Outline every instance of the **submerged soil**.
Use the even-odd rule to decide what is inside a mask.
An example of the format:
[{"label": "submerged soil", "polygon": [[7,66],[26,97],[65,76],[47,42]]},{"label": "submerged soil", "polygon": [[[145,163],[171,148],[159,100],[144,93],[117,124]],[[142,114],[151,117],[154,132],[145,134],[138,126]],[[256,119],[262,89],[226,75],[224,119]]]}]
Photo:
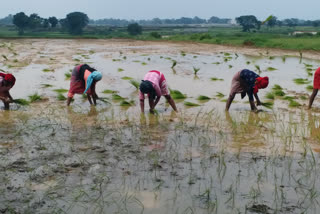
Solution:
[{"label": "submerged soil", "polygon": [[[319,189],[320,185],[318,168],[320,147],[319,102],[316,98],[313,111],[306,111],[309,93],[305,86],[312,85],[312,74],[319,65],[319,52],[300,52],[236,47],[190,43],[157,42],[125,40],[71,40],[28,39],[24,40],[0,40],[0,68],[15,75],[18,81],[11,91],[12,97],[26,99],[35,92],[43,99],[26,106],[12,104],[10,112],[0,110],[0,212],[5,213],[224,213],[316,213],[319,208]],[[175,113],[162,98],[158,105],[156,115],[140,114],[138,92],[128,79],[141,80],[146,72],[154,69],[163,72],[171,89],[181,91],[188,98],[176,101],[180,113]],[[97,107],[91,107],[85,99],[78,95],[70,108],[59,98],[55,89],[69,89],[68,75],[75,64],[88,63],[103,73],[103,78],[97,85],[97,92],[105,101],[98,100]],[[252,113],[246,99],[236,98],[227,114],[224,109],[233,75],[244,67],[253,70],[263,76],[269,76],[270,84],[268,88],[259,92],[260,99],[264,102],[273,102],[273,108],[260,107],[260,113]],[[276,84],[280,85],[285,95],[265,98],[268,93],[276,93],[272,88]],[[112,94],[101,93],[106,90],[112,90],[124,99],[116,101]],[[208,96],[210,100],[198,100],[199,95]],[[303,79],[305,84],[296,84],[294,79]],[[123,100],[129,101],[129,106],[120,105]],[[186,102],[196,103],[197,107],[187,106]],[[61,95],[66,96],[66,91],[60,90]],[[174,60],[178,64],[171,70]]]}]

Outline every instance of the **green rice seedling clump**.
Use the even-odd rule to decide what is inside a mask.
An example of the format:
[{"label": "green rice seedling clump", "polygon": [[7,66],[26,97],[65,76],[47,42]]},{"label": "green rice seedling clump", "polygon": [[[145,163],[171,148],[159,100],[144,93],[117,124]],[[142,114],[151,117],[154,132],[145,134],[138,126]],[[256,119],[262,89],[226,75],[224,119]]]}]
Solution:
[{"label": "green rice seedling clump", "polygon": [[176,65],[177,63],[177,61],[173,60],[171,68],[173,69]]},{"label": "green rice seedling clump", "polygon": [[282,90],[283,89],[280,85],[276,84],[275,84],[272,89],[275,90]]},{"label": "green rice seedling clump", "polygon": [[112,90],[107,89],[107,90],[102,91],[102,93],[107,94],[111,94],[118,93],[118,91]]},{"label": "green rice seedling clump", "polygon": [[262,102],[261,105],[267,108],[272,109],[273,108],[273,104],[275,103],[271,102]]},{"label": "green rice seedling clump", "polygon": [[66,89],[55,89],[52,91],[54,91],[58,93],[65,93],[69,91]]},{"label": "green rice seedling clump", "polygon": [[185,107],[186,106],[193,107],[200,106],[200,105],[195,103],[189,102],[185,101],[187,102],[184,102]]},{"label": "green rice seedling clump", "polygon": [[196,99],[199,100],[210,100],[211,98],[207,96],[203,95],[201,95]]},{"label": "green rice seedling clump", "polygon": [[267,70],[269,71],[273,71],[278,70],[276,68],[272,67],[268,67]]},{"label": "green rice seedling clump", "polygon": [[274,93],[274,95],[278,96],[282,96],[281,97],[285,95],[285,92],[282,90],[275,90]]},{"label": "green rice seedling clump", "polygon": [[293,80],[295,83],[300,85],[303,84],[310,84],[308,83],[312,82],[307,79],[299,78],[297,78]]},{"label": "green rice seedling clump", "polygon": [[200,69],[200,68],[193,67],[194,73],[196,75]]},{"label": "green rice seedling clump", "polygon": [[65,80],[69,80],[71,77],[71,73],[65,73]]},{"label": "green rice seedling clump", "polygon": [[14,99],[13,102],[14,103],[24,106],[25,106],[29,105],[29,101],[28,101],[24,99]]},{"label": "green rice seedling clump", "polygon": [[272,100],[276,98],[275,97],[274,93],[270,92],[268,92],[265,97],[268,99]]},{"label": "green rice seedling clump", "polygon": [[118,68],[118,72],[121,72],[125,70],[121,68]]},{"label": "green rice seedling clump", "polygon": [[124,100],[122,102],[121,100],[120,106],[130,106],[134,105],[134,101],[129,101],[129,102]]},{"label": "green rice seedling clump", "polygon": [[223,98],[225,95],[223,93],[219,92],[217,92],[216,97]]},{"label": "green rice seedling clump", "polygon": [[313,89],[313,85],[309,85],[307,87],[306,85],[306,89],[309,91],[312,91]]},{"label": "green rice seedling clump", "polygon": [[117,94],[112,94],[112,99],[115,100],[124,100],[124,98]]},{"label": "green rice seedling clump", "polygon": [[170,95],[171,95],[173,99],[183,99],[188,98],[186,96],[179,91],[177,90],[171,90],[170,88]]},{"label": "green rice seedling clump", "polygon": [[297,107],[301,106],[301,104],[293,100],[290,100],[289,105],[289,107]]},{"label": "green rice seedling clump", "polygon": [[213,81],[223,81],[224,79],[219,78],[215,77],[211,77],[213,78],[209,78]]},{"label": "green rice seedling clump", "polygon": [[120,79],[124,80],[132,80],[134,78],[131,77],[125,76]]},{"label": "green rice seedling clump", "polygon": [[28,96],[31,103],[42,100],[42,97],[36,93],[35,94]]},{"label": "green rice seedling clump", "polygon": [[65,101],[67,99],[63,94],[59,93],[57,97],[58,100],[61,101]]},{"label": "green rice seedling clump", "polygon": [[131,79],[130,81],[131,85],[132,85],[137,89],[139,89],[140,83],[136,80]]}]

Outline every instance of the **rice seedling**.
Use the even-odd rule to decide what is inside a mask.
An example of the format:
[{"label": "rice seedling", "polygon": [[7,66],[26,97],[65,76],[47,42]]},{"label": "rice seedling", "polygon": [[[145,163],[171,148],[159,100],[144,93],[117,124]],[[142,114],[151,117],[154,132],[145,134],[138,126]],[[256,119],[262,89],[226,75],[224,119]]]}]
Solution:
[{"label": "rice seedling", "polygon": [[2,72],[7,73],[5,70],[1,69],[0,70]]},{"label": "rice seedling", "polygon": [[124,80],[130,80],[134,78],[131,77],[125,76],[120,79]]},{"label": "rice seedling", "polygon": [[2,54],[2,56],[7,62],[8,60],[8,59],[6,55]]},{"label": "rice seedling", "polygon": [[200,106],[200,105],[195,103],[189,102],[185,101],[187,102],[184,102],[184,105],[189,107],[193,107]]},{"label": "rice seedling", "polygon": [[267,70],[269,71],[273,71],[278,70],[276,68],[272,67],[268,67]]},{"label": "rice seedling", "polygon": [[54,91],[58,93],[65,93],[69,91],[66,89],[55,89],[52,91]]},{"label": "rice seedling", "polygon": [[219,64],[221,63],[219,62],[214,62],[212,64],[220,65]]},{"label": "rice seedling", "polygon": [[285,55],[280,58],[282,58],[282,62],[285,63],[286,61],[286,56]]},{"label": "rice seedling", "polygon": [[65,101],[67,99],[63,94],[59,93],[58,94],[57,99],[60,101]]},{"label": "rice seedling", "polygon": [[265,97],[268,99],[272,100],[275,99],[275,96],[273,92],[268,92]]},{"label": "rice seedling", "polygon": [[173,60],[172,63],[171,69],[172,67],[172,69],[176,66],[177,62],[178,61]]},{"label": "rice seedling", "polygon": [[193,58],[197,58],[199,56],[193,56]]},{"label": "rice seedling", "polygon": [[249,61],[247,61],[246,64],[248,65],[252,62]]},{"label": "rice seedling", "polygon": [[287,100],[290,101],[296,99],[294,97],[290,96],[287,96],[283,97],[283,100]]},{"label": "rice seedling", "polygon": [[211,98],[207,96],[203,95],[199,95],[201,96],[198,96],[197,100],[202,100],[200,101],[206,100],[210,100]]},{"label": "rice seedling", "polygon": [[297,84],[301,85],[302,84],[310,84],[308,83],[312,82],[307,79],[299,78],[294,79],[292,80]]},{"label": "rice seedling", "polygon": [[124,100],[124,98],[117,94],[112,94],[112,99],[115,100]]},{"label": "rice seedling", "polygon": [[122,59],[125,60],[128,58],[125,56],[124,55]]},{"label": "rice seedling", "polygon": [[92,50],[91,51],[90,49],[89,54],[94,54],[96,52]]},{"label": "rice seedling", "polygon": [[109,99],[105,97],[99,97],[98,99],[102,101],[102,102],[109,103],[110,103]]},{"label": "rice seedling", "polygon": [[146,59],[149,61],[152,59],[148,58]]},{"label": "rice seedling", "polygon": [[118,68],[117,71],[120,72],[124,71],[124,69],[120,68]]},{"label": "rice seedling", "polygon": [[164,58],[167,60],[173,60],[169,57]]},{"label": "rice seedling", "polygon": [[236,52],[235,55],[237,59],[239,56]]},{"label": "rice seedling", "polygon": [[282,90],[283,89],[280,85],[276,84],[275,84],[272,89],[275,90]]},{"label": "rice seedling", "polygon": [[215,77],[210,78],[211,81],[223,81],[224,79],[219,78]]},{"label": "rice seedling", "polygon": [[14,99],[13,102],[14,103],[24,106],[26,106],[30,104],[29,101],[28,101],[24,99]]},{"label": "rice seedling", "polygon": [[306,68],[310,68],[314,66],[313,65],[305,63],[302,64],[304,64]]},{"label": "rice seedling", "polygon": [[120,106],[133,106],[134,105],[134,101],[133,100],[128,102],[128,101],[123,100],[120,102]]},{"label": "rice seedling", "polygon": [[187,55],[186,54],[184,51],[181,51],[181,54],[183,57]]},{"label": "rice seedling", "polygon": [[269,56],[269,59],[272,60],[276,57],[273,56]]},{"label": "rice seedling", "polygon": [[53,87],[53,85],[47,84],[41,84],[42,87],[45,88]]},{"label": "rice seedling", "polygon": [[255,67],[260,74],[261,72],[261,70],[259,65],[255,65]]},{"label": "rice seedling", "polygon": [[231,65],[229,65],[229,69],[230,69],[234,66]]},{"label": "rice seedling", "polygon": [[308,98],[306,96],[302,95],[298,97],[302,100],[307,100]]},{"label": "rice seedling", "polygon": [[170,90],[170,94],[173,99],[183,99],[187,98],[185,95],[180,92],[181,91],[169,89]]},{"label": "rice seedling", "polygon": [[46,68],[46,69],[41,70],[44,72],[55,72],[53,71],[55,70],[51,69]]},{"label": "rice seedling", "polygon": [[133,79],[130,80],[131,85],[132,85],[138,90],[140,85],[141,84],[137,81]]},{"label": "rice seedling", "polygon": [[261,105],[269,109],[272,109],[273,108],[273,104],[275,103],[271,102],[261,102]]},{"label": "rice seedling", "polygon": [[313,85],[309,85],[307,87],[306,85],[306,89],[309,91],[312,91],[313,89]]},{"label": "rice seedling", "polygon": [[301,104],[293,100],[290,100],[289,105],[289,107],[297,107],[301,106]]},{"label": "rice seedling", "polygon": [[72,60],[75,60],[73,61],[80,62],[80,59],[76,58]]},{"label": "rice seedling", "polygon": [[71,77],[71,73],[65,73],[65,80],[69,80]]},{"label": "rice seedling", "polygon": [[133,62],[138,63],[142,62],[138,60],[133,60]]},{"label": "rice seedling", "polygon": [[31,103],[42,100],[42,98],[39,94],[38,96],[38,93],[36,93],[27,97],[29,97],[30,104]]},{"label": "rice seedling", "polygon": [[140,63],[144,66],[148,64],[145,62]]},{"label": "rice seedling", "polygon": [[224,52],[224,56],[230,56],[231,54],[226,52],[225,54]]},{"label": "rice seedling", "polygon": [[274,95],[277,96],[281,96],[281,97],[285,95],[285,91],[284,93],[283,90],[274,90]]},{"label": "rice seedling", "polygon": [[122,60],[121,59],[112,59],[113,62],[117,62]]},{"label": "rice seedling", "polygon": [[219,92],[217,92],[216,95],[216,97],[223,98],[225,95],[223,93]]},{"label": "rice seedling", "polygon": [[107,89],[107,90],[102,91],[102,93],[107,94],[111,94],[118,93],[118,91],[112,90]]},{"label": "rice seedling", "polygon": [[199,68],[193,67],[194,73],[194,75],[197,75],[198,71],[201,69]]},{"label": "rice seedling", "polygon": [[14,63],[18,63],[19,61],[16,59],[13,60]]}]

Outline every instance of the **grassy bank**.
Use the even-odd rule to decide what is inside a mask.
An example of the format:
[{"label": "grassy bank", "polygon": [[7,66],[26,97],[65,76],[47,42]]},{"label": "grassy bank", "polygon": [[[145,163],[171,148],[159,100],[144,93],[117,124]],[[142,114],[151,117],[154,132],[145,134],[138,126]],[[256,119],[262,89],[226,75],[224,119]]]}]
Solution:
[{"label": "grassy bank", "polygon": [[[234,26],[232,27],[217,27],[209,26],[205,27],[201,26],[167,26],[163,27],[153,26],[143,27],[143,34],[138,36],[132,36],[128,34],[125,27],[90,26],[85,29],[83,35],[71,35],[67,32],[56,29],[44,31],[26,31],[22,36],[18,34],[14,27],[6,27],[2,26],[0,29],[0,38],[54,38],[77,39],[82,38],[99,39],[122,38],[126,38],[142,40],[159,40],[182,41],[190,41],[203,43],[242,46],[244,45],[249,46],[267,48],[277,48],[295,50],[320,50],[320,36],[316,35],[312,36],[307,34],[294,36],[290,34],[295,31],[313,31],[320,32],[320,28],[312,27],[276,27],[272,28],[262,27],[259,31],[247,33],[242,31],[241,27]],[[157,39],[151,32],[155,32],[162,37]]]}]

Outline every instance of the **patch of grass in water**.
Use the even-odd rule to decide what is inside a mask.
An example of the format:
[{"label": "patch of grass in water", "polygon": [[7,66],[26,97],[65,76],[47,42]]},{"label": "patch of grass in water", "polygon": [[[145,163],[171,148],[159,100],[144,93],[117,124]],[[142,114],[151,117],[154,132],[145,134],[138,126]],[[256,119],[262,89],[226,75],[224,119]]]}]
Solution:
[{"label": "patch of grass in water", "polygon": [[24,106],[26,106],[30,104],[30,102],[24,99],[14,99],[13,102],[14,103]]},{"label": "patch of grass in water", "polygon": [[219,62],[214,62],[212,64],[220,65],[219,64],[221,63]]},{"label": "patch of grass in water", "polygon": [[120,106],[130,106],[134,105],[134,101],[129,101],[129,102],[124,100],[120,102]]},{"label": "patch of grass in water", "polygon": [[39,95],[37,94],[39,93],[35,93],[35,94],[29,96],[28,95],[30,102],[31,103],[42,100],[42,97]]},{"label": "patch of grass in water", "polygon": [[277,89],[279,90],[274,90],[274,95],[277,96],[281,96],[281,97],[285,95],[285,92],[282,90],[281,90]]},{"label": "patch of grass in water", "polygon": [[139,63],[142,61],[136,60],[135,60],[132,62]]},{"label": "patch of grass in water", "polygon": [[197,74],[200,69],[200,68],[193,67],[194,75],[198,75]]},{"label": "patch of grass in water", "polygon": [[294,97],[290,96],[287,96],[283,97],[283,100],[286,100],[291,101],[295,99]]},{"label": "patch of grass in water", "polygon": [[273,104],[275,103],[271,102],[261,102],[261,105],[269,109],[272,109],[273,108]]},{"label": "patch of grass in water", "polygon": [[118,91],[112,90],[107,89],[107,90],[102,91],[102,93],[107,94],[113,94],[118,93]]},{"label": "patch of grass in water", "polygon": [[55,70],[51,69],[46,68],[46,69],[41,70],[44,72],[55,72],[53,71]]},{"label": "patch of grass in water", "polygon": [[125,70],[121,68],[118,68],[118,72],[121,72]]},{"label": "patch of grass in water", "polygon": [[246,64],[248,65],[252,62],[249,61],[247,61]]},{"label": "patch of grass in water", "polygon": [[124,80],[130,80],[134,78],[131,77],[125,76],[120,79]]},{"label": "patch of grass in water", "polygon": [[171,65],[172,70],[177,64],[177,61],[173,60],[172,63],[172,67]]},{"label": "patch of grass in water", "polygon": [[274,93],[270,92],[268,92],[265,97],[268,99],[272,100],[276,98],[275,97]]},{"label": "patch of grass in water", "polygon": [[170,90],[170,94],[173,99],[183,99],[188,98],[186,96],[179,91],[178,90],[174,90],[168,89]]},{"label": "patch of grass in water", "polygon": [[117,94],[112,94],[112,99],[115,100],[124,100],[124,98]]},{"label": "patch of grass in water", "polygon": [[133,79],[131,80],[130,81],[131,85],[132,85],[137,89],[139,89],[140,83],[137,81]]},{"label": "patch of grass in water", "polygon": [[299,78],[295,78],[297,79],[293,79],[294,82],[299,85],[304,84],[308,84],[312,82],[307,79]]},{"label": "patch of grass in water", "polygon": [[41,84],[42,87],[45,88],[53,87],[53,85],[49,84]]},{"label": "patch of grass in water", "polygon": [[278,70],[276,68],[272,67],[268,67],[267,70],[269,71],[273,71]]},{"label": "patch of grass in water", "polygon": [[215,81],[223,81],[224,79],[219,78],[215,77],[211,77],[213,78],[210,78],[210,80]]},{"label": "patch of grass in water", "polygon": [[303,63],[307,69],[308,68],[313,67],[313,65],[305,63]]},{"label": "patch of grass in water", "polygon": [[145,62],[140,63],[144,66],[148,64]]},{"label": "patch of grass in water", "polygon": [[219,92],[217,92],[216,97],[223,98],[225,95],[223,93]]},{"label": "patch of grass in water", "polygon": [[272,89],[275,90],[282,90],[283,89],[280,85],[276,84],[275,84]]},{"label": "patch of grass in water", "polygon": [[121,59],[112,59],[113,62],[117,62],[122,60]]},{"label": "patch of grass in water", "polygon": [[306,96],[302,95],[298,97],[302,100],[307,100],[308,98]]},{"label": "patch of grass in water", "polygon": [[64,101],[68,99],[63,95],[64,94],[59,93],[57,97],[57,99],[60,101]]},{"label": "patch of grass in water", "polygon": [[272,60],[276,57],[273,56],[270,56],[269,59]]},{"label": "patch of grass in water", "polygon": [[58,93],[65,93],[69,91],[70,90],[64,89],[55,89],[52,91],[54,91]]},{"label": "patch of grass in water", "polygon": [[211,98],[207,96],[203,95],[199,95],[201,96],[198,96],[197,100],[210,100]]},{"label": "patch of grass in water", "polygon": [[234,66],[231,65],[229,65],[229,69],[230,69]]},{"label": "patch of grass in water", "polygon": [[189,107],[193,107],[200,106],[200,105],[195,103],[189,102],[185,101],[187,102],[184,102],[184,105]]},{"label": "patch of grass in water", "polygon": [[297,107],[301,106],[301,104],[293,100],[290,100],[289,105],[289,107]]},{"label": "patch of grass in water", "polygon": [[65,73],[65,80],[69,80],[71,77],[71,73]]},{"label": "patch of grass in water", "polygon": [[260,74],[261,72],[261,70],[259,65],[255,65],[255,67]]},{"label": "patch of grass in water", "polygon": [[284,64],[286,61],[286,56],[285,55],[281,57]]},{"label": "patch of grass in water", "polygon": [[186,54],[184,51],[181,51],[181,54],[183,57],[187,55]]},{"label": "patch of grass in water", "polygon": [[306,86],[306,89],[309,91],[313,91],[313,85],[310,85]]}]

